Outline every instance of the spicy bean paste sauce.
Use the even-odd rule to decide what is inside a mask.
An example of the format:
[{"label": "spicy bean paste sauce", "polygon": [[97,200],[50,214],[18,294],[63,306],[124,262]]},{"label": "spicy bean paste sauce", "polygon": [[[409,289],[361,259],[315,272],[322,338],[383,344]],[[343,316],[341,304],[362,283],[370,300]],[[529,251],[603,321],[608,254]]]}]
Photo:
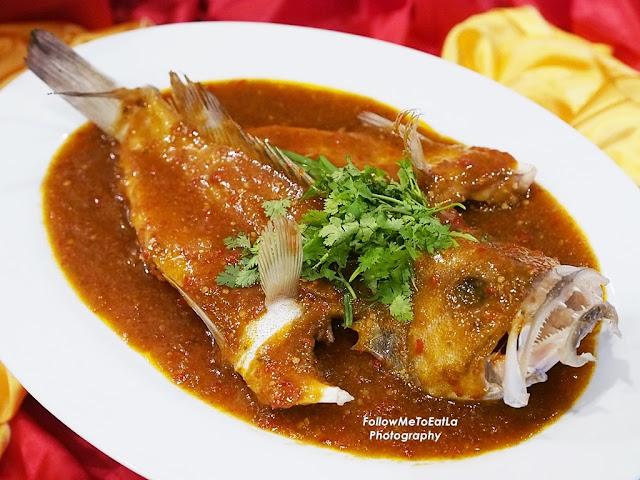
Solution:
[{"label": "spicy bean paste sauce", "polygon": [[[342,406],[320,404],[277,410],[261,405],[233,368],[223,362],[204,324],[169,284],[148,271],[140,256],[136,235],[127,220],[127,209],[119,185],[116,144],[93,125],[86,125],[73,134],[55,157],[43,186],[45,220],[52,248],[66,276],[84,302],[117,333],[175,383],[211,405],[259,427],[311,443],[341,449],[357,455],[413,459],[457,458],[508,446],[528,438],[569,409],[587,385],[593,370],[592,363],[577,369],[558,365],[549,372],[549,381],[530,387],[530,405],[520,409],[508,407],[502,401],[456,402],[431,397],[394,377],[371,355],[350,350],[357,340],[357,334],[334,323],[335,342],[316,344],[318,363],[328,381],[351,393],[356,399]],[[392,110],[367,98],[302,85],[253,80],[220,82],[209,85],[229,112],[244,127],[283,125],[335,130],[358,130],[357,114],[364,110],[392,116]],[[561,206],[542,188],[534,184],[528,198],[509,210],[489,210],[473,204],[462,214],[465,222],[497,241],[512,241],[558,259],[562,263],[597,268],[597,262],[583,234]],[[595,345],[592,335],[583,342],[585,348],[592,351]],[[219,221],[226,221],[221,211]]]}]

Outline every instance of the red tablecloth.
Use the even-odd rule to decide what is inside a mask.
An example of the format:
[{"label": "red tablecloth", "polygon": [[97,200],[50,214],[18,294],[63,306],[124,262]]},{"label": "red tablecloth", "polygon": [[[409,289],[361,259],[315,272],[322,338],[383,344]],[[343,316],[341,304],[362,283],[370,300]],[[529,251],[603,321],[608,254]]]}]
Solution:
[{"label": "red tablecloth", "polygon": [[145,0],[3,0],[0,6],[0,23],[33,20],[63,20],[80,24],[90,29],[102,28],[116,23],[147,18],[158,24],[202,20],[240,20],[295,24],[355,33],[404,44],[432,53],[438,54],[446,35],[453,26],[472,15],[498,7],[533,5],[554,25],[592,41],[606,43],[614,47],[616,56],[634,68],[640,69],[640,2],[635,0],[412,0]]}]

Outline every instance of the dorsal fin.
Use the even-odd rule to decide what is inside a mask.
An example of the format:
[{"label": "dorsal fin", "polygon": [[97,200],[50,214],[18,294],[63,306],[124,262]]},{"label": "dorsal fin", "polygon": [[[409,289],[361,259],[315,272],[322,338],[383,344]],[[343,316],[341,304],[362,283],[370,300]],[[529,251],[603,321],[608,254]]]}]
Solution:
[{"label": "dorsal fin", "polygon": [[173,102],[184,122],[196,129],[199,134],[218,144],[225,145],[243,152],[251,158],[264,162],[271,163],[263,147],[242,129],[231,117],[213,94],[200,83],[193,82],[186,76],[182,79],[178,74],[172,71],[170,75],[172,89],[171,94]]},{"label": "dorsal fin", "polygon": [[394,122],[372,112],[368,111],[361,112],[358,116],[359,120],[366,125],[393,131],[403,139],[405,149],[411,160],[414,167],[418,170],[429,173],[430,167],[425,158],[423,153],[422,142],[429,142],[433,143],[433,141],[418,132],[420,114],[415,110],[404,110],[397,115]]},{"label": "dorsal fin", "polygon": [[256,139],[266,150],[273,164],[290,178],[296,181],[304,187],[310,187],[314,182],[313,178],[301,167],[292,160],[279,148],[270,144],[269,142]]},{"label": "dorsal fin", "polygon": [[427,173],[431,169],[425,158],[422,146],[422,141],[426,138],[418,132],[420,114],[415,110],[405,110],[398,115],[394,123],[394,130],[402,137],[405,149],[411,160],[414,168]]},{"label": "dorsal fin", "polygon": [[229,115],[212,92],[199,83],[193,82],[185,75],[183,80],[176,72],[171,72],[172,97],[174,105],[186,123],[196,129],[199,133],[215,143],[223,144],[242,151],[250,157],[263,163],[271,165],[292,179],[306,186],[312,185],[313,181],[305,172],[278,149],[267,142],[260,140],[245,132]]}]

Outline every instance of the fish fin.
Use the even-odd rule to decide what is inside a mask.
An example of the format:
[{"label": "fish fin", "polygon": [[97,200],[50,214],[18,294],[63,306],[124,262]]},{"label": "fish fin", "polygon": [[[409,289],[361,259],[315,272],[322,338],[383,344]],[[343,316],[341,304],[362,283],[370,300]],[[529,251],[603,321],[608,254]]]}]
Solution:
[{"label": "fish fin", "polygon": [[309,401],[307,402],[302,401],[300,404],[324,403],[335,404],[341,406],[348,402],[354,400],[354,397],[346,391],[336,386],[332,386],[320,383],[319,386],[316,388],[319,394],[318,396],[309,396]]},{"label": "fish fin", "polygon": [[262,145],[274,166],[290,178],[305,186],[310,186],[315,182],[309,174],[286,155],[277,147],[272,145],[267,141],[256,139],[256,141]]},{"label": "fish fin", "polygon": [[219,330],[204,311],[172,278],[165,274],[164,277],[181,295],[187,303],[201,319],[213,336],[215,341],[220,346],[227,346],[224,337]]},{"label": "fish fin", "polygon": [[258,349],[268,342],[273,336],[287,328],[291,323],[302,316],[303,312],[301,307],[295,299],[291,298],[282,298],[269,304],[265,313],[256,320],[248,324],[244,333],[244,340],[246,343],[246,349],[239,360],[236,364],[236,370],[244,376],[250,367],[256,356]]},{"label": "fish fin", "polygon": [[428,173],[431,169],[425,158],[422,146],[423,136],[418,133],[419,121],[419,113],[415,110],[405,110],[398,115],[394,123],[394,130],[402,137],[405,149],[411,160],[414,168],[423,172]]},{"label": "fish fin", "polygon": [[238,146],[235,144],[246,142],[245,134],[241,129],[229,116],[224,110],[216,97],[200,84],[192,82],[185,74],[184,81],[176,72],[170,71],[171,90],[171,97],[176,108],[186,121],[197,127],[199,133],[208,135],[212,140],[233,146]]},{"label": "fish fin", "polygon": [[236,369],[244,376],[249,369],[259,348],[277,333],[288,327],[293,322],[302,316],[303,311],[296,298],[298,291],[302,261],[302,242],[300,230],[295,222],[285,217],[279,217],[269,221],[260,238],[260,246],[258,254],[258,265],[261,281],[261,285],[266,297],[265,302],[266,312],[247,326],[244,336],[247,345],[244,353],[236,364]]},{"label": "fish fin", "polygon": [[264,382],[269,376],[269,369],[265,370],[265,360],[260,358],[260,351],[267,345],[281,345],[291,340],[287,333],[304,314],[301,304],[294,298],[281,297],[267,305],[266,312],[256,319],[248,324],[243,334],[244,351],[236,363],[235,368],[242,376],[250,387],[262,400],[276,408],[283,408],[295,405],[305,405],[319,403],[332,403],[341,405],[354,399],[350,394],[336,386],[328,384],[314,370],[313,364],[303,359],[307,356],[300,354],[298,358],[302,367],[299,371],[292,369],[289,375],[284,375],[282,379],[289,389],[297,390],[298,394],[293,401],[290,397],[284,402],[280,395],[274,395],[271,387],[265,387]]},{"label": "fish fin", "polygon": [[377,114],[367,111],[362,112],[357,116],[363,124],[383,129],[390,130],[398,134],[403,140],[406,152],[409,156],[414,167],[419,170],[426,173],[430,172],[430,166],[426,160],[423,151],[422,142],[434,143],[432,140],[418,132],[420,114],[415,110],[406,110],[399,113],[394,121],[389,120]]},{"label": "fish fin", "polygon": [[262,288],[265,294],[267,307],[279,298],[293,298],[297,295],[301,273],[303,253],[302,248],[302,236],[298,225],[292,220],[286,217],[279,217],[269,221],[260,238],[260,246],[258,256],[258,268],[260,275]]},{"label": "fish fin", "polygon": [[184,76],[184,81],[176,72],[171,72],[172,97],[174,105],[184,120],[195,128],[201,135],[205,135],[211,140],[219,144],[223,144],[241,150],[250,157],[271,165],[293,179],[308,186],[313,183],[313,179],[278,149],[267,142],[256,138],[245,132],[229,115],[214,94],[201,84],[192,82],[188,77]]},{"label": "fish fin", "polygon": [[521,194],[525,194],[529,190],[535,179],[537,172],[536,167],[530,164],[524,163],[518,163],[517,168],[513,172],[514,181],[515,181],[514,189],[517,193]]},{"label": "fish fin", "polygon": [[265,150],[253,137],[249,135],[231,118],[214,94],[201,84],[192,81],[185,75],[183,80],[177,73],[171,71],[170,76],[172,89],[171,96],[174,105],[185,122],[195,128],[199,134],[205,136],[210,140],[216,143],[240,150],[250,157],[264,162],[271,163]]},{"label": "fish fin", "polygon": [[393,121],[390,120],[378,114],[368,111],[364,111],[358,114],[358,118],[360,122],[366,125],[383,129],[393,129]]},{"label": "fish fin", "polygon": [[259,396],[264,395],[263,400],[275,407],[280,408],[287,406],[321,403],[333,403],[341,405],[354,399],[350,394],[336,386],[329,385],[315,373],[310,362],[303,371],[295,372],[290,381],[299,389],[300,395],[294,403],[275,401],[275,397],[268,394],[259,387],[264,380],[264,363],[256,360],[260,351],[264,346],[273,342],[277,344],[290,341],[290,337],[286,334],[298,321],[303,320],[304,310],[297,298],[302,264],[302,236],[298,226],[291,218],[279,217],[269,221],[260,238],[260,246],[258,254],[258,266],[261,279],[261,285],[266,297],[265,302],[266,311],[246,327],[243,340],[245,347],[244,353],[235,365],[236,369],[250,386]]},{"label": "fish fin", "polygon": [[64,99],[105,132],[117,138],[117,127],[121,111],[121,103],[115,94],[111,95],[104,92],[111,92],[118,89],[118,85],[112,80],[97,70],[60,39],[51,33],[44,30],[32,30],[26,60],[27,67],[56,92],[61,94]]}]

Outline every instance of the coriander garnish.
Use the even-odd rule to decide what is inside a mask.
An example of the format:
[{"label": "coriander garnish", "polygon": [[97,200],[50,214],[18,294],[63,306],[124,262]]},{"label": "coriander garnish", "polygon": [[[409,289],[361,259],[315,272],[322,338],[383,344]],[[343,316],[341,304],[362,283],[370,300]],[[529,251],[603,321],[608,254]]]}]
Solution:
[{"label": "coriander garnish", "polygon": [[452,232],[434,214],[454,204],[430,206],[419,187],[410,160],[406,159],[399,163],[398,181],[393,180],[385,171],[368,166],[361,171],[348,160],[346,167],[338,168],[322,157],[315,161],[285,152],[293,160],[301,164],[316,181],[304,196],[320,195],[324,197],[324,209],[311,211],[304,215],[303,222],[306,226],[303,232],[303,277],[311,280],[325,278],[345,287],[351,296],[356,298],[354,283],[359,280],[372,292],[367,300],[388,305],[393,316],[400,321],[411,321],[413,317],[412,294],[413,264],[421,252],[432,253],[457,245],[455,237],[470,237],[464,233]]},{"label": "coriander garnish", "polygon": [[240,233],[235,237],[228,237],[224,239],[225,246],[229,249],[242,248],[242,255],[239,261],[234,265],[226,265],[225,270],[219,274],[216,280],[219,285],[223,285],[231,287],[249,287],[259,282],[258,263],[258,258],[259,240],[252,245],[248,236],[244,233]]},{"label": "coriander garnish", "polygon": [[[419,187],[410,160],[406,159],[399,163],[398,182],[382,170],[368,166],[361,170],[354,166],[349,159],[346,166],[339,169],[322,156],[316,161],[291,152],[283,152],[316,180],[302,198],[319,195],[324,198],[324,210],[310,210],[303,217],[301,226],[303,239],[303,258],[302,277],[309,280],[327,279],[345,291],[345,326],[350,326],[352,319],[352,300],[357,298],[356,289],[371,303],[379,302],[389,306],[390,312],[398,321],[407,322],[413,319],[412,284],[414,275],[413,264],[422,252],[431,254],[457,245],[456,237],[474,238],[470,235],[452,231],[434,215],[438,212],[461,204],[451,204],[430,206]],[[257,243],[248,247],[246,239],[239,236],[224,241],[227,247],[243,247],[243,256],[237,265],[226,269],[218,278],[218,283],[230,286],[248,286],[259,281],[254,259],[258,249]],[[267,215],[284,215],[290,203],[285,200],[263,203]]]},{"label": "coriander garnish", "polygon": [[274,219],[281,216],[285,216],[289,207],[291,206],[291,200],[287,198],[279,200],[272,200],[263,202],[262,206],[266,214],[269,218]]}]

